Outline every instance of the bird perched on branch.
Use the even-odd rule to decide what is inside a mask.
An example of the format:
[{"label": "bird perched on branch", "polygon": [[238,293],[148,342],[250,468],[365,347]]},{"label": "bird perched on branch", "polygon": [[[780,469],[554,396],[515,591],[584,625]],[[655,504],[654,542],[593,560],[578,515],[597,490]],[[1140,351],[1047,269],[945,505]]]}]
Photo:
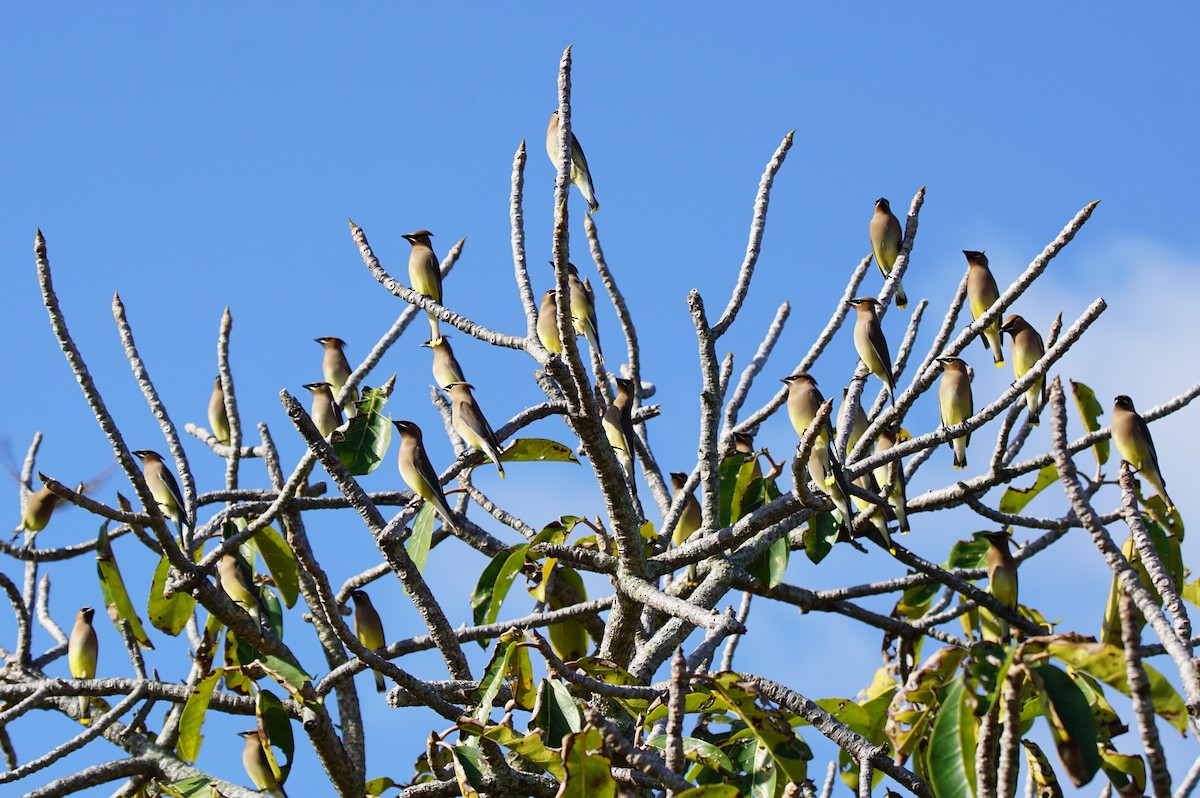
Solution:
[{"label": "bird perched on branch", "polygon": [[[998,602],[1015,612],[1018,605],[1018,584],[1017,565],[1010,550],[1011,537],[1004,530],[985,533],[984,537],[988,540],[987,569],[989,581],[989,591]],[[1012,638],[1008,621],[998,618],[1002,641],[1007,642]]]},{"label": "bird perched on branch", "polygon": [[345,422],[340,408],[335,401],[332,386],[327,382],[306,383],[303,387],[310,391],[312,395],[312,402],[310,416],[322,437],[328,439],[331,434]]},{"label": "bird perched on branch", "polygon": [[[386,647],[386,641],[380,617],[367,593],[362,590],[354,590],[351,594],[355,604],[354,615],[355,634],[360,643],[365,647],[373,651],[377,651]],[[378,693],[384,693],[386,689],[384,674],[374,670],[374,679]]]},{"label": "bird perched on branch", "polygon": [[466,379],[449,343],[448,336],[442,336],[439,340],[423,342],[420,346],[430,348],[433,354],[432,371],[437,385],[444,389],[454,382],[466,382]]},{"label": "bird perched on branch", "polygon": [[142,461],[143,474],[150,492],[164,515],[174,521],[179,528],[180,533],[190,525],[184,511],[185,503],[175,477],[167,467],[159,454],[151,450],[138,450],[131,453]]},{"label": "bird perched on branch", "polygon": [[871,297],[861,297],[850,301],[857,313],[853,337],[857,352],[870,371],[883,382],[892,404],[895,404],[892,364],[887,342],[882,331],[878,316],[881,305],[877,300]]},{"label": "bird perched on branch", "polygon": [[[577,138],[572,130],[571,135],[570,154],[571,158],[569,179],[578,188],[588,205],[590,214],[596,212],[599,208],[586,158]],[[560,155],[559,138],[559,113],[556,109],[551,115],[547,129],[546,140],[546,147],[549,158],[557,170]]]},{"label": "bird perched on branch", "polygon": [[[903,238],[903,231],[897,218],[891,211],[889,201],[881,197],[875,201],[874,211],[869,228],[869,234],[875,261],[885,280],[889,278],[900,251]],[[895,295],[897,308],[907,307],[907,300],[901,280],[897,280]]]},{"label": "bird perched on branch", "polygon": [[263,749],[264,744],[257,730],[250,730],[238,733],[246,741],[242,756],[243,766],[251,780],[259,790],[275,798],[287,798],[287,794],[272,768]]},{"label": "bird perched on branch", "polygon": [[[412,245],[408,265],[411,288],[440,304],[442,303],[442,278],[439,261],[432,248],[431,241],[432,233],[427,230],[418,230],[403,236]],[[427,311],[431,330],[430,340],[437,341],[441,337],[438,317]]]},{"label": "bird perched on branch", "polygon": [[[1024,318],[1016,314],[1011,314],[1001,328],[1001,333],[1008,333],[1012,339],[1012,354],[1015,377],[1019,379],[1029,372],[1045,353],[1043,338]],[[1046,394],[1045,387],[1046,381],[1044,373],[1026,391],[1026,402],[1029,412],[1030,425],[1037,426],[1040,422],[1040,410],[1044,406]]]},{"label": "bird perched on branch", "polygon": [[1131,398],[1127,395],[1118,395],[1115,400],[1112,427],[1112,438],[1122,458],[1141,476],[1152,485],[1170,511],[1174,509],[1174,504],[1166,492],[1165,483],[1161,475],[1155,446],[1146,421],[1136,412]]},{"label": "bird perched on branch", "polygon": [[213,391],[210,397],[208,409],[208,418],[213,435],[219,443],[228,445],[230,441],[230,425],[226,407],[224,393],[219,374],[215,380]]},{"label": "bird perched on branch", "polygon": [[401,435],[398,459],[398,468],[403,480],[413,492],[431,504],[447,525],[457,531],[458,526],[449,508],[436,472],[433,468],[423,445],[422,431],[415,423],[405,420],[394,420],[393,424]]},{"label": "bird perched on branch", "polygon": [[[853,535],[853,514],[850,489],[841,466],[832,454],[833,428],[827,419],[817,433],[808,462],[809,476],[819,485],[824,486],[842,516],[846,535]],[[802,438],[813,423],[825,400],[812,376],[805,372],[800,372],[781,379],[788,387],[787,409],[789,418],[798,436]]]},{"label": "bird perched on branch", "polygon": [[[939,387],[939,406],[942,425],[947,428],[952,427],[965,421],[973,415],[973,397],[971,387],[971,380],[967,364],[958,357],[937,358],[944,368]],[[967,468],[966,448],[969,444],[971,435],[969,431],[963,435],[952,438],[948,443],[954,454],[954,469],[963,469]]]},{"label": "bird perched on branch", "polygon": [[[330,336],[313,339],[323,346],[322,370],[325,382],[329,383],[335,398],[352,374],[352,369],[344,353],[345,341],[339,338]],[[358,388],[353,388],[345,398],[342,407],[347,418],[352,418],[357,414]]]},{"label": "bird perched on branch", "polygon": [[467,382],[453,382],[445,387],[451,402],[452,426],[461,438],[471,447],[484,453],[496,466],[501,477],[506,476],[500,459],[500,455],[502,447],[494,431],[483,414],[471,392],[474,387]]},{"label": "bird perched on branch", "polygon": [[[967,287],[967,296],[973,319],[977,320],[999,300],[999,292],[995,280],[990,270],[987,257],[982,251],[964,251],[968,264]],[[982,340],[993,356],[995,365],[1000,368],[1005,362],[1002,348],[1002,336],[1000,330],[1000,319],[999,314],[982,332]]]},{"label": "bird perched on branch", "polygon": [[[95,678],[98,656],[98,640],[92,623],[95,610],[90,607],[83,607],[78,612],[68,643],[68,664],[71,675],[76,679],[91,679]],[[83,718],[90,718],[90,696],[80,696],[80,711]]]}]

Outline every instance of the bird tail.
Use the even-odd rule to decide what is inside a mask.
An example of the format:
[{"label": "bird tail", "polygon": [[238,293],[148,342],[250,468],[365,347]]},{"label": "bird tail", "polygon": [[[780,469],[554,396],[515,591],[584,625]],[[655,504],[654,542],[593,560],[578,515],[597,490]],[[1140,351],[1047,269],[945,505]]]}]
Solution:
[{"label": "bird tail", "polygon": [[896,305],[897,307],[902,309],[907,307],[908,300],[900,280],[898,280],[895,293]]},{"label": "bird tail", "polygon": [[381,694],[386,692],[386,688],[385,679],[382,673],[375,671],[374,676],[377,692]]},{"label": "bird tail", "polygon": [[984,343],[985,347],[991,351],[994,361],[996,367],[1001,367],[1005,365],[1005,361],[1002,348],[1002,339],[997,323],[985,329],[981,339]]},{"label": "bird tail", "polygon": [[431,336],[430,340],[433,344],[439,342],[442,338],[440,331],[439,318],[432,313],[427,312],[429,320],[431,332]]}]

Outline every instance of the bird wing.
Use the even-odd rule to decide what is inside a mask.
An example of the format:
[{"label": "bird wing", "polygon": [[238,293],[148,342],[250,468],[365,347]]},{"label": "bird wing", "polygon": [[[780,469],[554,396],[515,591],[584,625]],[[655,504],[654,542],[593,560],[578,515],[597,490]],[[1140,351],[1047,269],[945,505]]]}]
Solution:
[{"label": "bird wing", "polygon": [[1161,473],[1156,450],[1154,442],[1149,430],[1148,425],[1144,418],[1139,414],[1133,413],[1134,425],[1136,434],[1140,435],[1146,442],[1152,466],[1155,472]]},{"label": "bird wing", "polygon": [[174,476],[165,464],[161,464],[161,481],[176,503],[185,525],[188,523],[186,507],[180,488]]},{"label": "bird wing", "polygon": [[475,401],[461,401],[459,407],[459,412],[462,422],[484,441],[497,450],[501,448],[496,435]]}]

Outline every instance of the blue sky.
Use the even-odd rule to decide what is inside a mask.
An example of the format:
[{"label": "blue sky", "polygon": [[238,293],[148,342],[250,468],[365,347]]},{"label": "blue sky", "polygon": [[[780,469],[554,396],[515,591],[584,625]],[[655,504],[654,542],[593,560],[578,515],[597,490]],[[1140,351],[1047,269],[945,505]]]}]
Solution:
[{"label": "blue sky", "polygon": [[[0,394],[1,438],[18,462],[36,429],[47,434],[38,466],[66,483],[104,472],[113,459],[51,335],[37,291],[31,252],[35,227],[45,232],[59,296],[94,377],[134,448],[165,448],[121,354],[109,306],[119,291],[143,354],[176,424],[205,421],[220,313],[228,304],[235,319],[232,361],[244,421],[269,423],[288,467],[302,452],[277,399],[320,376],[319,335],[342,336],[360,359],[403,308],[368,275],[347,232],[347,217],[361,225],[387,269],[406,281],[407,231],[430,228],[439,255],[465,235],[465,251],[445,290],[449,306],[495,329],[518,334],[525,328],[512,279],[507,200],[513,153],[527,139],[526,236],[535,292],[548,287],[553,171],[542,146],[561,51],[574,44],[574,127],[588,154],[602,208],[596,217],[605,252],[639,324],[645,378],[656,383],[665,414],[650,429],[665,469],[691,466],[699,382],[685,293],[700,289],[713,315],[724,306],[744,251],[755,190],[764,165],[789,129],[797,138],[775,185],[757,277],[739,322],[722,343],[743,367],[780,301],[792,302],[793,316],[747,407],[763,403],[820,330],[850,271],[866,252],[872,200],[886,195],[899,213],[923,184],[928,192],[906,288],[912,301],[929,298],[931,327],[963,274],[962,249],[986,249],[1000,282],[1017,274],[1087,201],[1103,200],[1091,222],[1016,309],[1043,330],[1059,310],[1069,322],[1098,295],[1111,307],[1058,373],[1093,384],[1106,408],[1119,391],[1149,408],[1195,383],[1197,354],[1188,311],[1200,297],[1195,216],[1197,97],[1191,53],[1198,12],[1184,3],[1143,8],[1025,4],[1006,13],[978,6],[843,8],[774,3],[748,9],[693,3],[685,14],[630,4],[599,7],[305,7],[107,8],[42,4],[5,10],[1,27],[0,260],[5,266],[0,312],[17,386]],[[818,651],[840,628],[829,620],[759,605],[766,632],[743,643],[741,665],[788,680],[813,697],[854,694],[878,666],[877,635],[848,638],[846,658],[862,667],[833,670],[794,649]],[[1108,583],[1102,562],[1086,540],[1067,540],[1063,552],[1078,568],[1034,560],[1022,573],[1023,600],[1078,631],[1094,632]],[[534,524],[599,507],[586,469],[530,465],[501,482],[482,469],[477,482]],[[458,335],[455,349],[494,425],[538,399],[531,360],[520,353],[491,351]],[[383,359],[375,383],[404,374],[390,410],[425,425],[435,465],[448,463],[452,451],[428,402],[428,363],[422,322]],[[358,519],[334,516],[312,524],[314,540],[336,583],[379,560]],[[1155,427],[1165,476],[1186,516],[1192,508],[1185,489],[1196,470],[1182,453],[1198,442],[1192,410]],[[839,552],[819,569],[795,560],[788,580],[822,587],[901,572],[883,556]],[[65,626],[79,605],[99,602],[90,560],[52,570],[52,611]],[[458,599],[451,621],[469,619],[466,594],[474,580],[459,547],[432,556],[429,577]],[[982,525],[968,516],[950,522],[922,519],[907,543],[938,560],[952,541]],[[847,330],[813,370],[830,396],[855,367]],[[243,723],[213,723],[200,764],[242,782],[239,763],[217,761]],[[23,759],[77,731],[70,723],[25,720],[18,749]],[[389,636],[414,635],[420,623],[395,584],[382,581],[376,603],[395,608]],[[1012,377],[972,347],[977,402],[1002,390]],[[408,777],[409,758],[378,738],[369,751],[369,774]],[[95,523],[76,510],[55,519],[45,543],[73,542],[95,534]],[[201,491],[220,486],[223,466],[189,439]],[[927,464],[910,496],[953,479],[945,449]],[[103,674],[130,671],[112,627],[103,627]],[[759,435],[777,457],[795,443],[786,419],[774,418]],[[117,551],[128,581],[148,584],[148,561],[127,545]],[[577,194],[572,193],[574,261],[588,265]],[[620,351],[615,315],[604,305],[599,323],[611,359]],[[401,717],[374,702],[366,688],[367,721],[385,729]],[[400,486],[390,461],[363,483],[375,490]],[[937,415],[927,400],[910,415],[909,428],[932,429]],[[104,755],[91,748],[46,775],[47,780]],[[973,461],[984,463],[995,431],[989,426],[971,447]],[[889,313],[886,330],[897,341],[910,313]],[[301,753],[294,778],[317,773],[312,756]],[[1190,741],[1179,749],[1177,779],[1192,759]],[[125,486],[115,477],[98,491],[105,501]],[[435,674],[437,662],[415,657],[415,672]],[[7,505],[17,518],[17,488],[9,482]],[[243,482],[266,484],[253,463]],[[152,663],[168,671],[170,646]],[[1062,512],[1059,493],[1040,507]],[[563,437],[550,421],[539,432]]]}]

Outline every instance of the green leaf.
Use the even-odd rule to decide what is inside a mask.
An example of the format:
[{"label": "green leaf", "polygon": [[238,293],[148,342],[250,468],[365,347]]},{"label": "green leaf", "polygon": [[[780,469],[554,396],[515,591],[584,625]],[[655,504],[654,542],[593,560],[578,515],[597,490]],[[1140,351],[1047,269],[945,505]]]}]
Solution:
[{"label": "green leaf", "polygon": [[265,611],[267,621],[276,637],[283,640],[283,627],[284,619],[282,607],[276,593],[263,584],[257,588],[261,602]]},{"label": "green leaf", "polygon": [[766,588],[770,589],[775,587],[782,582],[789,560],[790,553],[788,537],[783,535],[776,540],[768,548],[747,565],[747,572]]},{"label": "green leaf", "polygon": [[179,735],[176,749],[180,757],[188,763],[196,763],[203,738],[201,730],[212,693],[223,672],[219,667],[199,682],[186,702],[180,718]]},{"label": "green leaf", "polygon": [[509,555],[497,575],[490,603],[485,612],[483,623],[488,624],[495,623],[502,605],[517,574],[521,572],[526,560],[527,544],[519,544],[509,550]]},{"label": "green leaf", "polygon": [[[473,614],[473,621],[475,625],[481,625],[491,603],[497,576],[509,558],[510,551],[506,549],[495,554],[480,576],[470,598]],[[482,646],[486,648],[486,641],[480,641]]]},{"label": "green leaf", "polygon": [[[570,619],[548,625],[547,633],[552,647],[557,656],[566,662],[577,660],[586,655],[590,646],[587,632],[579,619]],[[585,586],[579,573],[570,567],[560,566],[554,570],[553,577],[561,580],[585,599],[587,595]],[[550,591],[546,601],[550,609],[560,609],[564,606],[556,592]]]},{"label": "green leaf", "polygon": [[[988,541],[982,537],[982,532],[974,533],[971,540],[960,540],[955,542],[950,551],[945,567],[949,569],[973,569],[983,567],[986,561],[986,556],[989,546]],[[935,584],[934,588],[936,593],[940,587]]]},{"label": "green leaf", "polygon": [[533,731],[523,737],[519,736],[509,727],[502,725],[495,725],[476,731],[481,736],[493,741],[511,750],[524,760],[546,771],[561,782],[565,777],[561,754],[546,747],[540,731]]},{"label": "green leaf", "polygon": [[366,794],[369,798],[378,798],[383,792],[394,787],[400,788],[391,778],[385,777],[379,777],[367,781],[364,787]]},{"label": "green leaf", "polygon": [[[592,678],[610,685],[619,686],[644,686],[626,670],[612,661],[598,657],[585,656],[576,661],[577,666]],[[643,699],[619,697],[612,697],[620,705],[633,717],[645,713],[651,703],[649,699]]]},{"label": "green leaf", "polygon": [[483,785],[483,775],[479,763],[480,754],[478,750],[464,744],[452,746],[447,746],[451,752],[456,780],[463,798],[479,798],[477,787]]},{"label": "green leaf", "polygon": [[1100,752],[1102,769],[1119,795],[1125,798],[1140,798],[1144,793],[1146,785],[1146,765],[1140,756],[1121,754],[1110,747],[1101,747]]},{"label": "green leaf", "polygon": [[[289,718],[278,697],[268,690],[261,689],[256,698],[255,712],[260,731],[265,733],[271,745],[264,750],[267,755],[273,771],[276,771],[281,784],[286,780],[291,767],[294,751],[294,739]],[[271,748],[279,748],[286,759],[283,764],[279,764]]]},{"label": "green leaf", "polygon": [[214,788],[208,777],[196,776],[165,784],[159,783],[164,795],[168,795],[174,798],[212,798]]},{"label": "green leaf", "polygon": [[750,798],[775,798],[777,792],[780,770],[774,763],[771,749],[768,743],[759,738],[756,742],[750,775]]},{"label": "green leaf", "polygon": [[1039,798],[1063,798],[1063,792],[1050,762],[1038,745],[1023,738],[1021,742],[1025,749],[1027,761],[1031,775],[1037,787],[1036,794]]},{"label": "green leaf", "polygon": [[515,646],[519,645],[521,641],[520,635],[506,635],[501,636],[480,680],[478,686],[471,694],[470,700],[478,705],[474,717],[481,724],[486,725],[493,707],[493,702],[499,692],[508,671],[510,658]]},{"label": "green leaf", "polygon": [[297,665],[274,655],[259,655],[257,659],[258,665],[284,689],[296,699],[301,701],[300,692],[307,683],[311,682],[311,676],[306,673]]},{"label": "green leaf", "polygon": [[939,709],[933,723],[930,735],[926,777],[936,798],[973,798],[975,791],[975,774],[974,759],[976,743],[976,730],[975,721],[967,701],[968,695],[962,679],[951,681],[942,693]]},{"label": "green leaf", "polygon": [[723,459],[718,467],[719,480],[719,495],[720,527],[730,527],[734,504],[734,498],[740,470],[747,460],[741,455],[735,453]]},{"label": "green leaf", "polygon": [[120,632],[120,620],[129,623],[130,632],[141,648],[150,649],[154,648],[131,601],[108,539],[107,522],[100,529],[96,546],[97,552],[96,559],[102,597],[109,615]]},{"label": "green leaf", "polygon": [[[1090,433],[1095,432],[1101,428],[1099,417],[1103,415],[1103,409],[1091,388],[1084,384],[1073,380],[1069,380],[1085,429]],[[1096,442],[1092,447],[1099,464],[1103,465],[1108,461],[1110,453],[1110,442],[1107,438]]]},{"label": "green leaf", "polygon": [[1100,767],[1100,758],[1097,746],[1099,735],[1094,717],[1081,690],[1064,671],[1047,662],[1029,666],[1029,672],[1038,690],[1047,700],[1043,702],[1043,713],[1049,723],[1058,752],[1072,782],[1077,788],[1089,783]]},{"label": "green leaf", "polygon": [[1034,483],[1029,488],[1007,488],[1001,498],[998,507],[1000,513],[1018,514],[1043,490],[1056,482],[1058,478],[1055,464],[1048,464],[1040,470]]},{"label": "green leaf", "polygon": [[820,512],[809,518],[803,537],[806,556],[815,564],[819,564],[829,554],[837,540],[839,532],[839,526],[831,512]]},{"label": "green leaf", "polygon": [[531,711],[536,702],[536,685],[528,646],[524,645],[514,646],[510,657],[509,664],[505,677],[513,696],[513,700],[517,708],[527,711]]},{"label": "green leaf", "polygon": [[[1129,696],[1130,690],[1127,680],[1123,648],[1076,636],[1061,636],[1045,646],[1046,653],[1087,674]],[[1185,702],[1168,680],[1150,665],[1142,663],[1150,686],[1150,697],[1156,713],[1182,733],[1186,731],[1188,717]]]},{"label": "green leaf", "polygon": [[611,761],[602,755],[586,753],[588,749],[597,749],[601,747],[600,734],[594,729],[590,729],[586,732],[566,735],[563,747],[563,759],[566,776],[555,798],[615,798],[617,785],[611,773]]},{"label": "green leaf", "polygon": [[738,787],[728,784],[707,784],[674,793],[675,798],[738,798],[740,791]]},{"label": "green leaf", "polygon": [[253,538],[275,586],[278,590],[284,605],[289,608],[294,606],[298,596],[299,584],[297,567],[294,555],[289,545],[277,531],[268,526],[260,530]]},{"label": "green leaf", "polygon": [[496,554],[483,573],[473,592],[471,600],[476,625],[492,624],[498,616],[500,609],[515,578],[525,563],[528,544],[519,544]]},{"label": "green leaf", "polygon": [[168,599],[163,596],[170,567],[170,563],[164,555],[156,568],[153,576],[148,605],[148,617],[151,624],[156,628],[171,636],[177,636],[185,627],[192,613],[196,603],[190,594],[181,590]]},{"label": "green leaf", "polygon": [[[719,748],[711,743],[701,739],[684,736],[682,740],[684,755],[688,760],[702,764],[716,771],[731,775],[736,772],[733,764],[727,755]],[[660,749],[665,750],[666,740],[666,735],[658,735],[646,741],[646,744]]]},{"label": "green leaf", "polygon": [[431,545],[434,516],[433,506],[429,503],[425,502],[413,521],[411,534],[405,543],[406,550],[416,566],[419,573],[422,573],[428,558]]},{"label": "green leaf", "polygon": [[552,440],[536,438],[517,438],[501,454],[499,459],[503,462],[569,462],[579,464],[579,460],[571,448],[565,445]]},{"label": "green leaf", "polygon": [[362,398],[357,402],[358,414],[350,422],[345,430],[334,432],[331,439],[333,450],[345,467],[356,476],[368,474],[379,466],[389,447],[393,428],[390,417],[383,414],[382,409],[388,398],[381,389],[366,388],[362,392]]},{"label": "green leaf", "polygon": [[719,695],[749,728],[769,753],[771,759],[790,781],[801,783],[807,778],[807,762],[813,757],[807,745],[794,732],[785,713],[778,709],[760,707],[757,702],[757,690],[752,683],[743,681],[739,673],[725,672],[705,679],[715,694]]},{"label": "green leaf", "polygon": [[564,685],[558,680],[543,679],[540,684],[537,699],[530,722],[530,729],[539,729],[544,732],[547,745],[555,748],[562,747],[563,739],[567,734],[580,731],[583,727],[583,716],[574,699]]}]

